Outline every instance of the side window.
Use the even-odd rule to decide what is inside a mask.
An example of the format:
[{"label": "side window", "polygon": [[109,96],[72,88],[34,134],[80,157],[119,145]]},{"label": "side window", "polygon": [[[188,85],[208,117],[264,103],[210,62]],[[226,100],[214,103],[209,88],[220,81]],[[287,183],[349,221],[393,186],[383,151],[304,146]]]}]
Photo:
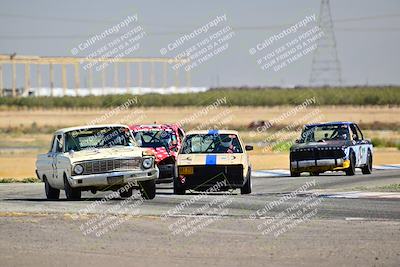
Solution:
[{"label": "side window", "polygon": [[360,137],[358,135],[357,130],[354,124],[351,124],[350,126],[354,142],[355,141],[359,141],[360,139]]},{"label": "side window", "polygon": [[56,151],[57,153],[61,153],[63,152],[63,148],[64,140],[63,135],[57,135],[56,140]]},{"label": "side window", "polygon": [[55,136],[53,136],[51,143],[50,150],[49,148],[49,153],[53,152],[55,150],[53,149],[55,146]]},{"label": "side window", "polygon": [[363,134],[362,133],[359,127],[357,127],[359,126],[355,124],[357,132],[357,133],[359,140],[364,140]]}]

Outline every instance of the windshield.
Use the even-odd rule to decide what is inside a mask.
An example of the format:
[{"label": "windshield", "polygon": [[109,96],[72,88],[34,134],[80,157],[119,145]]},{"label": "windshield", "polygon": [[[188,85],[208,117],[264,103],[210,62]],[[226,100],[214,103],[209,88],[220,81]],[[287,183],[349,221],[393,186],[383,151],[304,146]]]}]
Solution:
[{"label": "windshield", "polygon": [[165,147],[172,147],[172,146],[177,144],[177,140],[176,136],[172,131],[158,130],[150,130],[148,131],[138,131],[133,133],[134,136],[136,141],[140,147],[150,148]]},{"label": "windshield", "polygon": [[237,136],[233,134],[197,134],[193,135],[188,135],[185,140],[182,149],[182,154],[203,153],[242,153],[242,148],[240,144],[239,140]]},{"label": "windshield", "polygon": [[94,128],[84,129],[68,132],[65,134],[66,138],[65,143],[65,151],[72,151],[70,150],[78,151],[86,149],[102,148],[106,148],[116,146],[135,146],[137,145],[132,137],[128,128],[120,127],[106,127],[102,128]]},{"label": "windshield", "polygon": [[315,142],[320,142],[332,140],[349,140],[349,131],[347,125],[322,125],[320,126],[307,126],[303,131],[301,136],[300,143]]}]

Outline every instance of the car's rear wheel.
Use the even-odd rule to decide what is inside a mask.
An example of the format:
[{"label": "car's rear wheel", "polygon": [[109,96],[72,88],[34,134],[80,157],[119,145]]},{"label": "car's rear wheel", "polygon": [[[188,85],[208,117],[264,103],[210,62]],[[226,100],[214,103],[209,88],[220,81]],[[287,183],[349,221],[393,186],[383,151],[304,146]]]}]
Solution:
[{"label": "car's rear wheel", "polygon": [[44,181],[45,187],[45,191],[47,199],[50,200],[55,200],[59,199],[60,191],[61,190],[52,187],[47,180],[47,178],[45,175],[43,179]]},{"label": "car's rear wheel", "polygon": [[367,158],[367,162],[365,166],[362,169],[362,173],[365,174],[371,174],[372,172],[372,168],[373,158],[370,150],[368,150]]},{"label": "car's rear wheel", "polygon": [[184,188],[180,185],[179,180],[177,177],[174,177],[173,186],[173,193],[177,195],[185,195],[186,191],[185,188]]},{"label": "car's rear wheel", "polygon": [[67,200],[80,200],[81,198],[81,189],[79,188],[75,188],[71,187],[71,186],[68,181],[66,176],[64,174],[64,188]]},{"label": "car's rear wheel", "polygon": [[147,181],[143,181],[139,182],[140,191],[143,198],[146,199],[154,199],[156,194],[156,187],[155,180],[145,180]]},{"label": "car's rear wheel", "polygon": [[355,161],[356,161],[354,153],[353,152],[350,156],[350,165],[347,169],[346,172],[345,170],[347,176],[351,176],[355,175],[355,163],[356,165]]},{"label": "car's rear wheel", "polygon": [[247,180],[245,184],[240,188],[241,194],[250,194],[252,190],[251,175],[251,171],[249,168]]}]

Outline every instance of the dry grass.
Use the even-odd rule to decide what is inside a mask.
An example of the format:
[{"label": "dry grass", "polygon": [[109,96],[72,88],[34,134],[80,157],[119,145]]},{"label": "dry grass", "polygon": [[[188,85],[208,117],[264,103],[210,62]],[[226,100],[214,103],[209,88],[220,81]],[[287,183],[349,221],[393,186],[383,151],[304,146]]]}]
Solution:
[{"label": "dry grass", "polygon": [[[35,176],[34,167],[37,151],[45,151],[49,145],[51,134],[20,134],[16,133],[8,134],[2,133],[0,137],[0,178],[23,178]],[[72,110],[61,109],[57,110],[0,110],[0,128],[28,126],[35,122],[39,128],[45,126],[59,127],[87,124],[107,113],[107,110],[94,109],[86,110]],[[371,107],[325,106],[319,108],[319,113],[324,116],[324,121],[337,121],[346,120],[367,123],[373,123],[377,121],[384,123],[400,123],[400,107]],[[289,111],[293,107],[282,106],[278,107],[259,108],[249,107],[228,107],[223,118],[230,117],[230,125],[244,126],[255,120],[269,120],[280,116]],[[184,108],[142,108],[144,116],[140,123],[151,123],[155,122],[172,123],[190,117],[194,114],[199,114],[201,107],[188,107]],[[288,152],[264,154],[257,150],[251,153],[251,159],[254,169],[288,169]],[[400,151],[395,149],[377,149],[374,164],[400,164]],[[400,139],[399,131],[365,131],[366,138],[373,138]],[[221,114],[222,110],[212,110],[207,114],[196,117],[190,124],[200,124]],[[135,110],[129,110],[110,117],[102,123],[114,123],[131,114]],[[310,108],[282,122],[289,123],[297,120],[317,108]],[[250,142],[266,139],[261,135],[255,139],[250,137],[248,132],[243,132],[242,135],[246,142]],[[39,150],[9,150],[4,147],[22,148],[27,147],[35,147]]]},{"label": "dry grass", "polygon": [[36,153],[26,153],[22,154],[4,154],[0,155],[0,178],[12,178],[21,179],[29,177],[35,177],[35,167]]},{"label": "dry grass", "polygon": [[[108,112],[107,110],[94,109],[86,110],[72,110],[61,109],[57,110],[6,110],[0,111],[0,128],[11,127],[17,127],[21,125],[29,126],[34,122],[39,126],[69,126],[86,124],[102,116]],[[319,114],[323,115],[324,121],[350,121],[368,123],[372,123],[378,121],[382,123],[400,123],[400,107],[372,107],[328,106],[314,108],[309,108],[281,122],[288,123],[295,121],[310,112],[319,109]],[[260,120],[270,120],[278,117],[292,109],[292,107],[286,106],[281,106],[277,107],[228,107],[226,111],[232,120],[229,124],[241,126],[246,125],[253,121]],[[143,108],[139,110],[144,111],[144,117],[139,123],[149,123],[158,122],[173,123],[192,116],[194,114],[198,114],[201,109],[200,107],[187,107],[183,108]],[[212,117],[217,117],[222,112],[220,110],[211,110],[207,115],[199,116],[189,123],[193,124],[200,124]],[[117,114],[106,119],[103,123],[114,123],[131,114],[135,110],[128,110]]]}]

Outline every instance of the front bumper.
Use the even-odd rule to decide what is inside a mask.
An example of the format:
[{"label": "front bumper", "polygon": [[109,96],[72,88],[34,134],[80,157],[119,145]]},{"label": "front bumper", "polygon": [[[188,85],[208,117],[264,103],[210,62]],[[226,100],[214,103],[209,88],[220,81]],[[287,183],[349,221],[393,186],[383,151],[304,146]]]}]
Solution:
[{"label": "front bumper", "polygon": [[[69,177],[70,186],[75,188],[80,187],[101,187],[117,185],[124,185],[128,183],[133,183],[137,185],[138,180],[139,181],[154,180],[158,178],[159,174],[158,168],[150,168],[152,169],[144,170],[116,171],[98,174],[80,175]],[[117,178],[119,179],[112,179]]]},{"label": "front bumper", "polygon": [[350,165],[350,161],[339,158],[340,159],[329,159],[307,160],[299,160],[291,161],[290,165],[291,169],[291,170],[303,172],[314,172],[333,171],[337,171],[347,169]]},{"label": "front bumper", "polygon": [[[222,186],[218,189],[222,191],[242,187],[245,181],[243,174],[243,165],[239,164],[240,165],[186,165],[178,166],[178,182],[180,187],[187,189],[191,189],[199,191],[203,191],[208,189],[214,186],[214,185],[223,183],[227,186]],[[189,167],[194,169],[192,174],[183,174],[181,171],[181,167],[185,168]]]}]

